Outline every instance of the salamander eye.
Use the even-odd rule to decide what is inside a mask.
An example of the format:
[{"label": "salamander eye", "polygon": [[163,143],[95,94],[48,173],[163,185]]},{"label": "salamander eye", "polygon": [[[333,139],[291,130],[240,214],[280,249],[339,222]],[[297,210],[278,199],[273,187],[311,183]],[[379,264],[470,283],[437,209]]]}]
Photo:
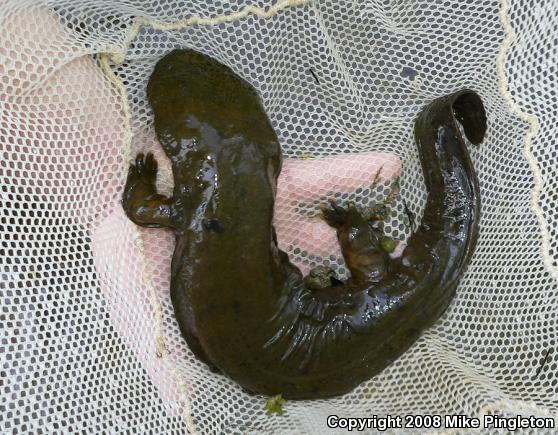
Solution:
[{"label": "salamander eye", "polygon": [[219,234],[224,232],[224,225],[217,219],[204,219],[202,223],[203,227],[206,231],[214,232]]}]

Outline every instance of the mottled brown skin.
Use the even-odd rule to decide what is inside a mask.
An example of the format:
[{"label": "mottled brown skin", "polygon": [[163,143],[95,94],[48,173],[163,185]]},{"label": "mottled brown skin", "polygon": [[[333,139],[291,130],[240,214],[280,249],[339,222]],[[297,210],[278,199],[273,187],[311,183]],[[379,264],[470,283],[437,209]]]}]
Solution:
[{"label": "mottled brown skin", "polygon": [[148,84],[148,97],[155,116],[155,131],[172,164],[175,188],[171,199],[157,194],[155,187],[157,164],[151,155],[139,155],[130,170],[124,193],[123,206],[129,218],[140,226],[173,228],[177,238],[172,264],[171,295],[180,328],[193,352],[210,366],[231,377],[248,391],[294,399],[322,398],[346,393],[388,366],[414,343],[421,333],[441,316],[453,297],[457,283],[474,250],[477,238],[480,204],[477,179],[457,124],[459,119],[470,142],[481,143],[487,126],[484,108],[478,95],[468,89],[436,100],[420,112],[414,129],[429,194],[423,219],[400,258],[393,260],[382,249],[376,229],[352,206],[346,209],[333,205],[323,209],[325,219],[335,227],[352,278],[343,284],[333,278],[326,268],[319,268],[305,281],[300,272],[277,247],[272,222],[277,179],[281,165],[281,148],[255,90],[228,68],[203,54],[188,50],[175,50],[158,62]]}]

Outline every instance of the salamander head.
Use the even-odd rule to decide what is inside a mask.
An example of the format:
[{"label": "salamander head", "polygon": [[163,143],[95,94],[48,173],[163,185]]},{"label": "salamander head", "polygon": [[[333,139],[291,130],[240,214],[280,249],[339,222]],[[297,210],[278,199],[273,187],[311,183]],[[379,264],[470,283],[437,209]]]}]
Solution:
[{"label": "salamander head", "polygon": [[201,143],[216,145],[211,148],[219,148],[222,142],[229,139],[240,138],[246,142],[260,143],[277,142],[277,138],[258,96],[257,92],[251,84],[234,73],[230,68],[203,54],[190,50],[174,50],[157,62],[147,85],[147,96],[154,113],[155,129],[162,146],[170,157],[185,149],[196,147]]}]

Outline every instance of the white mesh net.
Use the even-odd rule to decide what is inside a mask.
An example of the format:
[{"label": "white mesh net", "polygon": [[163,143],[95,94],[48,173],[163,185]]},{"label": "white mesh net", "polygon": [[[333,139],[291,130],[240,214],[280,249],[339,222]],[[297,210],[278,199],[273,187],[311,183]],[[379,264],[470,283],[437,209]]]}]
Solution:
[{"label": "white mesh net", "polygon": [[[555,350],[558,298],[556,262],[558,257],[558,105],[558,3],[554,0],[532,2],[399,0],[255,2],[140,1],[120,3],[78,0],[43,2],[4,1],[0,5],[0,338],[0,433],[104,432],[199,433],[324,433],[327,415],[361,416],[419,414],[554,414],[558,409],[558,355]],[[489,118],[488,137],[480,148],[470,151],[480,179],[483,212],[478,249],[448,312],[390,367],[343,398],[287,403],[284,417],[266,416],[263,397],[245,395],[233,381],[212,373],[192,355],[178,331],[169,296],[169,274],[173,240],[171,232],[139,229],[125,217],[119,202],[130,158],[143,149],[154,152],[160,164],[159,187],[163,192],[172,189],[169,166],[154,135],[151,110],[145,99],[145,86],[154,63],[174,47],[193,47],[228,65],[257,88],[280,139],[286,160],[279,182],[275,217],[280,245],[303,270],[325,262],[344,272],[334,233],[315,217],[316,203],[331,195],[362,204],[383,200],[400,174],[401,197],[419,217],[426,197],[411,128],[418,110],[431,99],[468,86],[482,94]],[[401,214],[403,201],[396,201],[384,229],[395,238],[403,240],[410,232]],[[381,183],[374,184],[380,167]]]}]

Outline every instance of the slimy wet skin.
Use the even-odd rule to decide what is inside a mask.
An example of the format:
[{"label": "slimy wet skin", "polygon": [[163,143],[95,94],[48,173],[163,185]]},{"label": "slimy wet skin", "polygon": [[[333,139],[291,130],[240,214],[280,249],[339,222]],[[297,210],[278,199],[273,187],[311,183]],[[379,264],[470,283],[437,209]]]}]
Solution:
[{"label": "slimy wet skin", "polygon": [[281,147],[254,88],[227,67],[205,55],[189,50],[175,50],[158,62],[148,83],[148,97],[153,110],[157,137],[172,163],[174,190],[172,198],[157,194],[155,184],[157,165],[152,155],[139,154],[130,169],[123,196],[123,206],[129,218],[138,225],[149,227],[168,227],[174,229],[176,241],[171,274],[171,297],[181,331],[193,352],[213,369],[227,375],[248,391],[294,399],[322,398],[343,394],[375,375],[404,353],[444,312],[473,253],[477,239],[480,204],[478,181],[458,126],[460,122],[468,139],[475,144],[482,142],[486,128],[486,117],[480,97],[472,91],[464,90],[436,100],[422,110],[415,123],[415,134],[428,194],[424,216],[400,258],[393,259],[383,250],[377,230],[354,206],[343,208],[334,203],[322,207],[324,217],[337,231],[339,242],[352,278],[341,284],[326,267],[317,268],[306,280],[277,245],[272,222],[277,178],[281,168]]}]

